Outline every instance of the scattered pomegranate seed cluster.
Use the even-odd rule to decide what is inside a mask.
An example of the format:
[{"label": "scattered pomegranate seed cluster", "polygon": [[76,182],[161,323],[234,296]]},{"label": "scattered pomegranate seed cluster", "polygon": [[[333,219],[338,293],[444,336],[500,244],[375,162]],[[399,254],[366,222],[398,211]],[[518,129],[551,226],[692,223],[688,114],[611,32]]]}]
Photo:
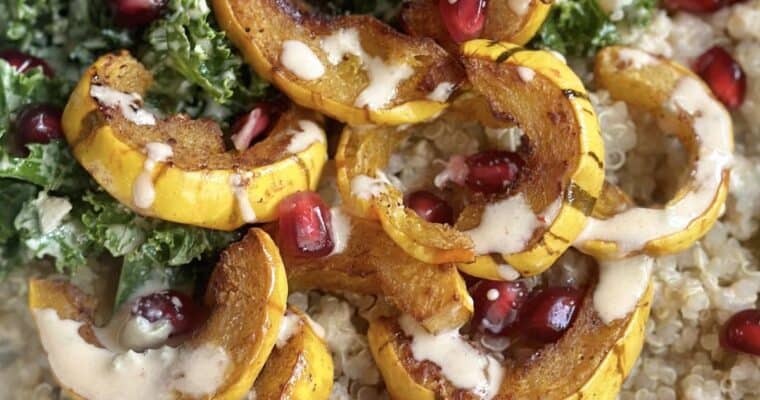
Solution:
[{"label": "scattered pomegranate seed cluster", "polygon": [[174,290],[164,290],[166,291],[155,292],[138,298],[133,304],[131,310],[131,315],[142,317],[152,323],[162,320],[168,320],[172,326],[172,331],[171,336],[176,336],[191,332],[199,326],[202,321],[202,308],[193,301],[187,294]]},{"label": "scattered pomegranate seed cluster", "polygon": [[574,320],[580,307],[585,291],[581,288],[556,286],[540,287],[529,290],[523,282],[519,281],[508,282],[481,280],[471,286],[470,290],[474,303],[474,313],[471,327],[476,331],[486,335],[522,339],[543,344],[557,342],[569,328]]},{"label": "scattered pomegranate seed cluster", "polygon": [[439,9],[442,21],[452,39],[458,43],[479,37],[483,30],[485,23],[485,14],[486,0],[439,0]]}]

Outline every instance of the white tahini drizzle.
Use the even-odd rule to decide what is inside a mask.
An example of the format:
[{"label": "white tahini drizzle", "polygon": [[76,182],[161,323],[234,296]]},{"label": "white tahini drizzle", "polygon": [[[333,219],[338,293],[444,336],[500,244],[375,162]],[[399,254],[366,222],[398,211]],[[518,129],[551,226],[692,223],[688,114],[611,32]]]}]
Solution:
[{"label": "white tahini drizzle", "polygon": [[517,72],[521,80],[525,82],[530,82],[534,79],[535,75],[535,71],[533,69],[523,66],[518,66],[517,68]]},{"label": "white tahini drizzle", "polygon": [[330,255],[340,254],[344,251],[350,239],[351,231],[351,227],[350,218],[342,211],[341,207],[337,206],[330,209],[331,214],[332,236],[334,247]]},{"label": "white tahini drizzle", "polygon": [[324,132],[321,127],[312,121],[308,120],[302,120],[298,121],[299,130],[290,130],[291,140],[286,150],[290,153],[295,154],[304,151],[314,143],[318,142],[325,143],[326,140]]},{"label": "white tahini drizzle", "polygon": [[526,14],[531,3],[531,0],[508,0],[508,5],[511,11],[512,11],[519,16],[522,16]]},{"label": "white tahini drizzle", "polygon": [[287,40],[283,42],[282,51],[280,58],[281,64],[299,78],[308,81],[317,79],[324,75],[326,69],[318,57],[308,45],[300,41],[292,40]]},{"label": "white tahini drizzle", "polygon": [[253,209],[247,193],[247,188],[253,178],[252,173],[248,172],[242,173],[235,173],[230,176],[230,182],[240,215],[244,222],[249,223],[253,223],[257,222],[257,217]]},{"label": "white tahini drizzle", "polygon": [[438,84],[434,90],[427,95],[427,99],[434,101],[443,102],[447,101],[456,86],[450,82],[443,82]]},{"label": "white tahini drizzle", "polygon": [[56,311],[51,309],[37,309],[32,311],[40,333],[40,338],[55,376],[65,385],[83,397],[93,400],[121,399],[125,400],[172,399],[175,391],[191,396],[204,396],[212,393],[221,385],[230,359],[222,348],[205,345],[192,349],[188,347],[173,348],[165,346],[140,353],[130,351],[119,353],[87,343],[78,332],[83,323],[71,320],[61,320]]},{"label": "white tahini drizzle", "polygon": [[499,361],[489,355],[484,354],[462,338],[457,329],[446,331],[433,335],[428,332],[409,315],[402,315],[399,319],[399,323],[403,331],[412,338],[411,347],[412,355],[416,360],[423,361],[427,360],[439,366],[444,377],[459,389],[468,390],[485,399],[490,399],[497,393],[505,372]]},{"label": "white tahini drizzle", "polygon": [[536,229],[552,223],[562,202],[558,199],[545,209],[541,215],[536,215],[521,192],[516,195],[487,205],[481,218],[481,222],[479,226],[466,232],[474,242],[476,254],[500,253],[505,254],[515,253],[523,250],[533,236]]},{"label": "white tahini drizzle", "polygon": [[625,68],[640,69],[646,66],[660,64],[660,60],[646,52],[637,49],[629,48],[622,48],[618,50],[617,55],[618,60],[623,64]]},{"label": "white tahini drizzle", "polygon": [[505,280],[510,281],[517,280],[521,276],[519,272],[512,266],[508,264],[498,264],[497,267],[497,272],[499,276]]},{"label": "white tahini drizzle", "polygon": [[370,109],[379,109],[389,103],[396,95],[397,89],[399,84],[413,75],[414,69],[407,64],[389,65],[379,57],[372,56],[365,52],[361,44],[359,33],[355,28],[337,30],[330,35],[322,39],[321,46],[327,55],[330,63],[334,65],[340,64],[346,55],[353,55],[358,57],[368,76],[369,84],[356,98],[355,105],[359,107],[366,107]]},{"label": "white tahini drizzle", "polygon": [[126,119],[138,125],[156,125],[156,120],[154,115],[142,108],[143,102],[142,97],[136,93],[123,93],[105,85],[92,84],[90,88],[90,96],[96,99],[97,102],[103,106],[114,109],[118,109]]},{"label": "white tahini drizzle", "polygon": [[285,346],[291,338],[301,330],[304,322],[302,318],[297,314],[287,311],[286,312],[280,326],[280,328],[276,342],[276,347],[281,348]]},{"label": "white tahini drizzle", "polygon": [[595,310],[605,324],[609,324],[615,320],[623,318],[632,312],[648,287],[654,259],[645,255],[641,255],[620,260],[599,261],[599,281],[594,291],[593,302]]},{"label": "white tahini drizzle", "polygon": [[152,142],[145,145],[145,150],[147,156],[143,166],[143,170],[136,179],[133,190],[133,202],[139,208],[146,209],[152,206],[155,200],[155,189],[153,183],[152,173],[159,162],[165,162],[173,156],[173,151],[171,146],[167,144],[156,142]]},{"label": "white tahini drizzle", "polygon": [[664,107],[684,112],[693,118],[693,128],[698,140],[698,157],[692,177],[692,188],[680,200],[661,209],[637,207],[625,211],[605,220],[590,218],[586,226],[575,242],[580,244],[589,240],[603,240],[616,242],[621,255],[641,248],[649,241],[684,230],[695,219],[704,213],[711,206],[722,180],[724,171],[732,165],[731,118],[723,106],[708,94],[702,83],[691,77],[684,77],[678,83],[674,91]]},{"label": "white tahini drizzle", "polygon": [[366,175],[358,175],[351,180],[351,192],[356,196],[361,199],[367,200],[386,192],[392,184],[386,175],[380,170],[376,170],[376,176],[378,177],[373,178]]}]

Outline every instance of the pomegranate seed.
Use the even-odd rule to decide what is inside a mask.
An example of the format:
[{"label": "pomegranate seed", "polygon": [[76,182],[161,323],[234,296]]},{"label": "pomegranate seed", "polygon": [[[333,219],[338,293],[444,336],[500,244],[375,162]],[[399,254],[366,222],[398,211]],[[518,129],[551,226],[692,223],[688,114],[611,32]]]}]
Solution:
[{"label": "pomegranate seed", "polygon": [[751,354],[756,356],[760,356],[760,309],[746,309],[735,314],[726,321],[720,333],[720,345],[726,349]]},{"label": "pomegranate seed", "polygon": [[725,5],[725,0],[665,0],[665,7],[672,11],[677,11],[681,10],[693,13],[710,13],[719,9]]},{"label": "pomegranate seed", "polygon": [[454,219],[452,207],[444,200],[429,191],[421,190],[408,194],[404,199],[405,205],[413,210],[423,219],[432,223],[453,224]]},{"label": "pomegranate seed", "polygon": [[515,182],[524,163],[517,153],[497,150],[488,150],[467,157],[466,162],[468,169],[468,175],[466,179],[467,185],[472,191],[489,194],[503,192]]},{"label": "pomegranate seed", "polygon": [[57,140],[63,138],[61,123],[61,110],[53,106],[46,104],[39,104],[25,107],[18,115],[15,122],[16,142],[20,147],[25,148],[24,146],[31,143],[48,143],[53,140]]},{"label": "pomegranate seed", "polygon": [[503,335],[509,332],[517,319],[519,310],[525,302],[528,292],[524,284],[518,281],[511,282],[482,280],[470,289],[474,304],[474,311],[473,320],[478,330],[496,335]]},{"label": "pomegranate seed", "polygon": [[743,102],[745,97],[746,87],[746,77],[742,68],[733,58],[729,53],[719,46],[714,46],[698,57],[694,65],[694,70],[708,85],[717,98],[729,109],[737,109]]},{"label": "pomegranate seed", "polygon": [[297,192],[284,199],[278,206],[279,216],[279,240],[280,250],[286,254],[299,257],[321,257],[330,254],[335,246],[332,237],[331,215],[329,210],[317,193],[311,192]]},{"label": "pomegranate seed", "polygon": [[168,4],[168,0],[109,0],[111,10],[113,14],[113,18],[116,25],[127,28],[135,28],[146,25],[158,18]]},{"label": "pomegranate seed", "polygon": [[41,67],[45,76],[50,77],[54,75],[53,71],[49,65],[43,60],[37,57],[15,50],[5,50],[0,52],[0,58],[6,61],[20,73],[24,73],[37,67]]},{"label": "pomegranate seed", "polygon": [[189,296],[181,292],[173,290],[166,290],[147,295],[139,298],[133,305],[131,311],[132,315],[142,317],[152,323],[161,320],[168,320],[172,326],[172,336],[179,335],[192,331],[200,322],[201,311],[199,306],[195,304]]},{"label": "pomegranate seed", "polygon": [[579,307],[584,293],[581,289],[565,287],[551,287],[540,291],[528,300],[520,316],[520,330],[525,336],[546,343],[556,342],[570,326],[576,316],[576,312]]},{"label": "pomegranate seed", "polygon": [[249,148],[252,142],[264,133],[270,124],[270,118],[267,109],[263,106],[257,106],[248,113],[240,117],[233,125],[232,129],[234,133],[231,138],[235,147],[239,151],[243,151]]},{"label": "pomegranate seed", "polygon": [[439,10],[443,23],[453,40],[458,43],[468,40],[476,38],[480,35],[484,27],[485,21],[485,14],[486,0],[439,0]]}]

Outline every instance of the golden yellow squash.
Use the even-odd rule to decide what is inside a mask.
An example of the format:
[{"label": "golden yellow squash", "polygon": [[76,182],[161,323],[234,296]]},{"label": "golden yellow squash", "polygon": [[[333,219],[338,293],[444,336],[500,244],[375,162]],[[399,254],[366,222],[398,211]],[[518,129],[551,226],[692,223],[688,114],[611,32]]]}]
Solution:
[{"label": "golden yellow squash", "polygon": [[[214,0],[212,4],[219,24],[243,54],[245,59],[259,75],[271,82],[297,103],[352,125],[373,124],[394,125],[417,122],[432,118],[446,108],[445,99],[428,98],[441,83],[456,87],[464,76],[456,61],[430,39],[414,38],[401,34],[374,18],[360,15],[330,17],[312,14],[301,8],[301,2],[288,0]],[[325,43],[332,35],[341,35],[328,53]]]},{"label": "golden yellow squash", "polygon": [[[462,325],[471,317],[473,309],[472,300],[467,291],[465,283],[454,265],[450,264],[433,265],[421,262],[409,256],[391,240],[385,234],[377,222],[358,218],[350,218],[350,236],[345,248],[341,253],[316,259],[301,258],[283,255],[290,287],[295,291],[314,289],[382,296],[392,305],[412,316],[432,333]],[[270,229],[275,237],[277,228],[274,224]]]},{"label": "golden yellow squash", "polygon": [[[494,400],[521,399],[614,399],[627,375],[637,359],[643,345],[645,327],[651,304],[652,284],[630,316],[606,326],[595,313],[592,305],[591,293],[587,295],[574,323],[558,342],[547,345],[529,360],[522,362],[508,359],[503,362],[504,375]],[[415,361],[410,348],[410,339],[395,320],[387,318],[372,321],[368,333],[370,348],[383,376],[391,397],[400,400],[475,399],[480,397],[471,392],[457,388],[441,374],[439,367],[428,361]]]},{"label": "golden yellow squash", "polygon": [[[492,256],[483,254],[475,261],[473,243],[465,232],[479,226],[486,207],[500,198],[475,196],[461,213],[455,229],[445,225],[428,223],[403,206],[402,193],[383,179],[382,172],[396,148],[408,133],[385,127],[348,127],[344,130],[336,157],[338,187],[348,210],[358,216],[380,220],[387,234],[413,257],[429,263],[459,262],[461,270],[473,276],[490,279],[504,279],[499,270],[501,264],[508,264],[524,275],[535,275],[545,270],[568,248],[581,231],[601,190],[604,177],[604,150],[597,119],[581,81],[564,63],[549,52],[527,50],[515,45],[485,40],[475,40],[463,44],[463,60],[472,87],[453,102],[449,114],[464,120],[476,120],[485,127],[496,128],[518,125],[527,137],[525,172],[513,191],[504,195],[523,194],[532,210],[537,214],[554,207],[556,218],[535,231],[523,250],[516,253]],[[375,182],[376,191],[364,194],[357,188],[370,181]]]},{"label": "golden yellow squash", "polygon": [[276,346],[254,384],[255,398],[259,400],[278,400],[282,399],[297,400],[325,400],[329,398],[333,382],[333,361],[326,343],[318,331],[322,327],[315,327],[308,317],[298,310],[290,307],[286,316],[286,320],[290,318],[291,331],[286,333],[286,337],[280,337]]},{"label": "golden yellow squash", "polygon": [[[109,106],[92,96],[94,90],[109,91],[113,95],[137,99],[148,90],[152,82],[151,74],[127,53],[105,55],[97,60],[84,74],[71,96],[63,114],[63,130],[75,157],[103,188],[122,203],[140,214],[175,222],[222,230],[233,230],[247,223],[271,221],[277,218],[277,203],[294,192],[316,188],[327,156],[324,133],[319,126],[322,118],[310,111],[293,106],[278,119],[267,138],[242,152],[226,150],[221,131],[217,124],[209,120],[192,120],[184,116],[173,116],[164,120],[156,119],[154,124],[138,124],[134,118],[127,118],[118,106]],[[169,150],[168,159],[150,160],[150,148],[157,145]],[[152,201],[145,202],[139,198],[154,191]],[[304,146],[297,143],[307,133],[312,134]],[[140,106],[138,100],[131,106]]]},{"label": "golden yellow squash", "polygon": [[[526,44],[538,31],[548,15],[551,8],[552,2],[543,0],[530,0],[526,2],[525,8],[519,15],[510,4],[515,3],[508,0],[491,0],[486,3],[485,14],[485,24],[479,37],[485,39],[508,42],[520,45]],[[412,0],[404,4],[401,14],[402,23],[405,31],[414,36],[429,37],[434,39],[451,53],[456,55],[459,51],[459,45],[452,40],[441,19],[437,0]]]},{"label": "golden yellow squash", "polygon": [[[259,229],[252,229],[241,241],[232,245],[221,254],[221,258],[210,278],[204,302],[210,311],[209,318],[190,338],[179,346],[180,355],[207,345],[223,349],[229,359],[223,379],[215,391],[204,398],[223,400],[238,400],[249,390],[262,368],[275,344],[285,309],[287,290],[286,276],[278,250],[267,234]],[[97,301],[69,283],[50,280],[31,280],[29,294],[29,304],[34,313],[51,309],[63,320],[73,320],[83,324],[79,330],[79,335],[92,346],[103,347],[96,335],[93,320]],[[60,381],[61,386],[73,394],[84,393],[88,388],[70,386],[70,382]],[[175,399],[188,399],[196,397],[175,392]],[[51,358],[57,349],[45,348]],[[99,367],[83,363],[81,369]],[[164,365],[168,372],[173,365]],[[57,375],[60,371],[56,371],[53,363],[53,373]],[[96,376],[97,370],[89,375]]]},{"label": "golden yellow squash", "polygon": [[[638,207],[616,189],[609,192],[618,199],[609,199],[604,202],[618,205],[617,209],[591,220],[576,244],[580,250],[600,258],[619,258],[638,253],[653,255],[673,254],[688,248],[712,227],[725,203],[728,190],[733,147],[732,123],[730,115],[702,81],[688,69],[672,61],[658,58],[636,49],[623,47],[608,47],[598,53],[595,63],[595,77],[600,87],[608,91],[614,99],[626,102],[629,106],[648,112],[657,118],[660,127],[668,134],[673,134],[681,141],[689,157],[689,168],[685,171],[686,178],[673,198],[662,207]],[[627,226],[625,231],[616,230],[615,226]]]}]

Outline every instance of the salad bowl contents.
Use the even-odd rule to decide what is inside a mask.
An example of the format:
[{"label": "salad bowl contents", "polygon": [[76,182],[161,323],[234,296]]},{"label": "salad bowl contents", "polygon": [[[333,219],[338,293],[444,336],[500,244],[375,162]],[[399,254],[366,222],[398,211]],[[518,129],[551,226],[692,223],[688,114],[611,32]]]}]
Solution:
[{"label": "salad bowl contents", "polygon": [[160,400],[171,399],[533,399],[752,398],[760,396],[760,319],[757,238],[760,171],[760,71],[752,60],[760,59],[760,0],[738,2],[565,0],[328,0],[139,0],[0,2],[0,104],[0,355],[0,383],[12,399]]}]

